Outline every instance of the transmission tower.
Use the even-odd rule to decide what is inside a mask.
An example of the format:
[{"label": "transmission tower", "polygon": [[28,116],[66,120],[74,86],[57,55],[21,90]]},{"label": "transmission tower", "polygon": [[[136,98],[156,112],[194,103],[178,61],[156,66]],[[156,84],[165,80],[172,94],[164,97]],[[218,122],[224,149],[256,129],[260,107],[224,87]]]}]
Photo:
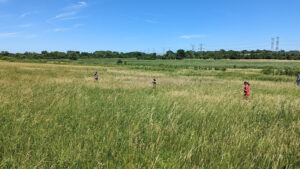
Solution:
[{"label": "transmission tower", "polygon": [[278,37],[276,37],[276,51],[279,51],[279,42],[280,38]]},{"label": "transmission tower", "polygon": [[201,44],[203,43],[199,44],[199,51],[202,52],[203,50],[203,44]]},{"label": "transmission tower", "polygon": [[271,51],[274,51],[274,45],[275,39],[273,37],[271,40]]},{"label": "transmission tower", "polygon": [[190,46],[192,47],[192,51],[196,50],[195,49],[195,45],[193,44]]}]

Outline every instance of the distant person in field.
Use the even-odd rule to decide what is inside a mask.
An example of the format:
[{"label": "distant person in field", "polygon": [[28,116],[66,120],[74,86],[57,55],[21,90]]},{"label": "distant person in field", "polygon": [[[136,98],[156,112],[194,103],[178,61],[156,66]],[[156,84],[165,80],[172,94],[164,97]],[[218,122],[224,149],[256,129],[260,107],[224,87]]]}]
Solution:
[{"label": "distant person in field", "polygon": [[300,75],[299,73],[296,81],[298,86],[300,86]]},{"label": "distant person in field", "polygon": [[153,77],[153,79],[152,83],[154,88],[156,88],[157,80],[156,82],[156,77]]},{"label": "distant person in field", "polygon": [[246,81],[244,83],[244,98],[247,99],[250,97],[250,83]]},{"label": "distant person in field", "polygon": [[94,77],[95,81],[98,81],[98,72],[95,72]]}]

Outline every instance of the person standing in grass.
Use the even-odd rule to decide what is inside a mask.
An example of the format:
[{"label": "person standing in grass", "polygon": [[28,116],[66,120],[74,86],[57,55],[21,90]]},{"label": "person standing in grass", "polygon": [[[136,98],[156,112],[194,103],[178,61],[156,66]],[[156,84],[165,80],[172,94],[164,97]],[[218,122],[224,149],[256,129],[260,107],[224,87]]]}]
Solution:
[{"label": "person standing in grass", "polygon": [[94,77],[95,81],[98,81],[98,72],[95,72]]},{"label": "person standing in grass", "polygon": [[244,83],[244,98],[247,99],[250,97],[250,83],[246,81]]},{"label": "person standing in grass", "polygon": [[296,81],[298,86],[300,86],[300,75],[299,73]]},{"label": "person standing in grass", "polygon": [[157,80],[156,82],[156,77],[153,77],[153,82],[152,80],[153,88],[156,88]]}]

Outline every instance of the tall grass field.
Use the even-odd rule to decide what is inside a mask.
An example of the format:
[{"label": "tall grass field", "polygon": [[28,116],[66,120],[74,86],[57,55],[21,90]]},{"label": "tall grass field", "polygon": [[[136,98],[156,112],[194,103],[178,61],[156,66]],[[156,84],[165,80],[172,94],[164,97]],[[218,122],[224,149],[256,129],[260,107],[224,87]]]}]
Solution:
[{"label": "tall grass field", "polygon": [[[247,65],[247,61],[232,62],[227,60],[219,64],[229,65],[226,71],[197,69],[190,67],[178,69],[174,68],[170,71],[155,68],[154,61],[149,61],[139,65],[136,60],[132,64],[112,65],[108,64],[92,65],[78,63],[72,64],[23,63],[0,61],[0,168],[135,168],[265,168],[292,169],[300,168],[300,87],[295,84],[296,77],[277,75],[266,75],[261,73],[261,66],[251,68],[251,65],[258,65],[291,66],[300,68],[300,62],[249,63],[249,68],[238,69],[241,64]],[[246,79],[250,82],[251,96],[247,101],[243,97],[243,83]],[[151,82],[154,75],[157,79],[157,85],[154,89]],[[92,77],[97,70],[100,79],[96,82]],[[183,64],[190,61],[177,61]],[[238,65],[232,70],[231,65]]]}]

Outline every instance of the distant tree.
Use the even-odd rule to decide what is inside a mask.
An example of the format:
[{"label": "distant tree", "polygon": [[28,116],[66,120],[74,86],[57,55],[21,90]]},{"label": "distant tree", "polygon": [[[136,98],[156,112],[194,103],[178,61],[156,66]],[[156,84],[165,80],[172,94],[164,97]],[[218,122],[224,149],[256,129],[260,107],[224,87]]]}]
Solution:
[{"label": "distant tree", "polygon": [[296,60],[300,60],[300,52],[296,50],[297,51],[287,51],[281,50],[281,51],[257,50],[253,50],[249,51],[245,50],[239,51],[234,51],[232,50],[226,51],[222,49],[218,51],[201,51],[196,52],[192,51],[185,51],[181,49],[175,53],[171,50],[167,51],[165,55],[158,55],[155,53],[131,52],[125,53],[121,53],[113,51],[96,51],[93,53],[74,51],[67,51],[67,53],[63,52],[54,51],[54,52],[43,51],[40,53],[31,52],[19,53],[13,54],[15,53],[10,53],[6,51],[2,51],[0,54],[0,57],[13,57],[17,59],[25,59],[23,58],[32,59],[67,59],[76,60],[80,58],[133,58],[149,60],[160,59],[181,59],[188,58],[211,59],[281,59]]},{"label": "distant tree", "polygon": [[113,55],[111,51],[105,51],[104,53],[104,57],[107,58],[113,58]]},{"label": "distant tree", "polygon": [[17,53],[16,52],[15,57],[19,59],[24,59],[25,57],[25,55],[21,53]]},{"label": "distant tree", "polygon": [[103,58],[105,55],[103,51],[96,51],[93,53],[93,57],[96,58]]},{"label": "distant tree", "polygon": [[188,58],[195,58],[195,52],[190,50],[185,52],[185,57]]},{"label": "distant tree", "polygon": [[183,49],[179,49],[178,51],[177,49],[176,58],[176,59],[180,59],[178,60],[183,59],[185,58],[185,51]]},{"label": "distant tree", "polygon": [[90,58],[91,54],[87,52],[83,52],[80,54],[80,58]]},{"label": "distant tree", "polygon": [[48,51],[45,50],[41,52],[41,56],[39,57],[43,58],[47,58],[48,56]]},{"label": "distant tree", "polygon": [[80,52],[76,51],[67,51],[67,55],[70,60],[78,60],[79,56],[80,56]]},{"label": "distant tree", "polygon": [[9,56],[11,54],[7,51],[2,51],[1,54],[1,56]]},{"label": "distant tree", "polygon": [[157,59],[157,53],[152,53],[151,58],[153,60]]},{"label": "distant tree", "polygon": [[115,58],[119,58],[120,56],[119,52],[112,52],[112,57]]},{"label": "distant tree", "polygon": [[48,51],[42,51],[41,54],[46,55],[48,54]]},{"label": "distant tree", "polygon": [[175,59],[176,57],[176,55],[173,51],[169,50],[170,51],[167,51],[164,58],[167,59]]}]

